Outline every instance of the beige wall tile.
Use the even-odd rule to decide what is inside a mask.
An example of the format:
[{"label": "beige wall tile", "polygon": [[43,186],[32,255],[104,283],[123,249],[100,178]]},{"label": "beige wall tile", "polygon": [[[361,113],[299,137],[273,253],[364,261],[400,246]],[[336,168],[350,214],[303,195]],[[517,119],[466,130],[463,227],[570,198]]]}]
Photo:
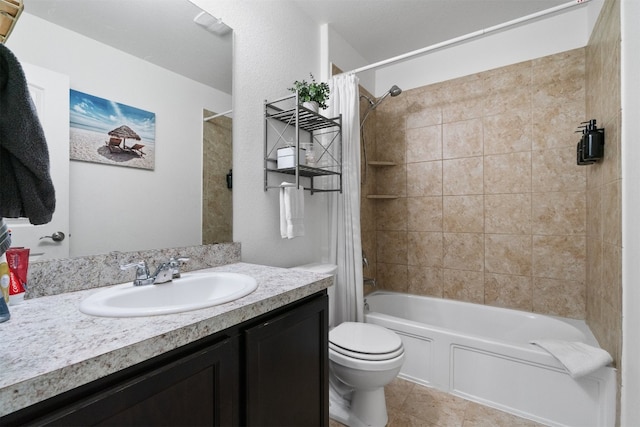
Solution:
[{"label": "beige wall tile", "polygon": [[541,236],[533,235],[533,276],[536,277],[560,279],[584,282],[586,274],[586,238],[583,236]]},{"label": "beige wall tile", "polygon": [[408,283],[407,264],[391,264],[378,262],[376,274],[377,284],[381,288],[398,292],[408,292]]},{"label": "beige wall tile", "polygon": [[576,153],[575,149],[561,148],[559,149],[551,149],[534,152],[532,160],[532,180],[533,184],[532,189],[535,192],[564,191],[581,191],[585,188],[586,180],[586,167],[576,165]]},{"label": "beige wall tile", "polygon": [[407,222],[408,218],[407,213],[407,198],[397,198],[399,199],[385,200],[377,200],[376,210],[377,212],[377,217],[376,221],[377,225],[377,230],[390,230],[403,231],[407,230]]},{"label": "beige wall tile", "polygon": [[443,169],[443,176],[442,180],[443,186],[443,194],[448,195],[458,195],[483,194],[483,168],[482,157],[472,157],[466,158],[448,160],[444,160],[442,165]]},{"label": "beige wall tile", "polygon": [[532,278],[529,276],[521,276],[487,273],[484,274],[485,285],[484,283],[485,295],[484,293],[485,304],[502,307],[518,309],[525,311],[532,311],[533,305]]},{"label": "beige wall tile", "polygon": [[533,311],[536,312],[580,319],[584,318],[586,305],[585,300],[585,289],[584,282],[578,281],[551,279],[547,278],[533,277]]},{"label": "beige wall tile", "polygon": [[531,110],[528,107],[523,109],[485,117],[483,119],[483,126],[484,154],[501,154],[526,151],[530,151],[532,146],[532,132],[535,128],[532,124]]},{"label": "beige wall tile", "polygon": [[527,234],[531,234],[531,193],[525,193],[523,194],[507,194],[485,195],[485,233]]},{"label": "beige wall tile", "polygon": [[412,163],[406,165],[407,192],[407,196],[411,197],[420,196],[438,196],[442,195],[442,161],[434,161],[430,162]]},{"label": "beige wall tile", "polygon": [[442,124],[442,110],[440,106],[431,106],[421,109],[416,112],[408,114],[406,120],[406,126],[407,130],[415,128],[420,128],[428,126],[438,125]]},{"label": "beige wall tile", "polygon": [[448,232],[465,232],[480,233],[484,232],[484,195],[472,195],[468,196],[443,196],[443,231]]},{"label": "beige wall tile", "polygon": [[485,234],[485,271],[495,273],[527,276],[531,276],[532,260],[532,239],[530,235],[487,234]]},{"label": "beige wall tile", "polygon": [[[411,164],[406,165],[400,164],[392,167],[377,168],[374,173],[376,174],[376,194],[384,194],[401,196],[401,197],[406,195],[408,190],[407,171],[415,167]],[[370,172],[373,168],[369,168]]]},{"label": "beige wall tile", "polygon": [[443,234],[438,232],[409,232],[407,239],[407,262],[409,265],[429,267],[443,267]]},{"label": "beige wall tile", "polygon": [[483,74],[483,83],[486,97],[484,107],[484,115],[487,116],[504,113],[510,111],[530,106],[531,100],[531,67],[530,62],[525,62],[507,70],[500,69],[489,71]]},{"label": "beige wall tile", "polygon": [[458,270],[456,269],[444,269],[443,274],[443,290],[444,298],[453,299],[475,303],[484,304],[484,272]]},{"label": "beige wall tile", "polygon": [[445,268],[452,269],[478,271],[482,271],[484,266],[484,239],[483,234],[477,233],[443,233],[443,265]]},{"label": "beige wall tile", "polygon": [[442,298],[443,294],[443,268],[418,266],[408,265],[408,277],[409,293],[413,294],[431,296]]},{"label": "beige wall tile", "polygon": [[616,181],[602,186],[602,212],[603,220],[602,224],[603,238],[604,242],[616,245],[621,247],[621,223],[622,219],[621,206],[621,181]]},{"label": "beige wall tile", "polygon": [[549,193],[532,193],[532,232],[535,234],[556,235],[567,234],[577,234],[584,235],[586,232],[586,200],[585,193],[581,192],[553,192]]},{"label": "beige wall tile", "polygon": [[572,147],[575,155],[575,148],[582,135],[575,133],[581,122],[585,121],[585,107],[584,100],[575,100],[552,105],[548,105],[543,108],[533,108],[532,116],[532,124],[543,124],[543,126],[534,126],[531,142],[531,146],[532,150],[537,151],[551,148],[568,147]]},{"label": "beige wall tile", "polygon": [[407,233],[403,231],[377,231],[377,259],[381,262],[395,264],[400,264],[407,265]]},{"label": "beige wall tile", "polygon": [[442,197],[438,196],[432,196],[428,197],[411,197],[407,198],[407,227],[409,231],[442,231]]},{"label": "beige wall tile", "polygon": [[407,163],[412,163],[429,161],[442,159],[442,127],[439,125],[408,129],[406,132],[406,159]]},{"label": "beige wall tile", "polygon": [[469,120],[449,123],[442,125],[442,158],[447,159],[480,156],[483,154],[483,133],[482,120],[478,118]]},{"label": "beige wall tile", "polygon": [[489,194],[508,193],[525,193],[531,191],[531,152],[522,152],[506,154],[484,156],[484,185],[485,193]]}]

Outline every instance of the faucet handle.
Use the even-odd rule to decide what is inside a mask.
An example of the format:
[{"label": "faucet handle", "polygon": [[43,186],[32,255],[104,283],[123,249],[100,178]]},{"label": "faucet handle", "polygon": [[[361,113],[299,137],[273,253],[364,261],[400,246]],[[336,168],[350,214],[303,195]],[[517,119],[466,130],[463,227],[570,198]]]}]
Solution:
[{"label": "faucet handle", "polygon": [[128,264],[120,265],[120,270],[126,270],[131,268],[136,267],[136,278],[133,283],[136,286],[147,284],[148,280],[153,280],[149,275],[149,270],[146,261],[139,261],[141,262],[136,262]]},{"label": "faucet handle", "polygon": [[176,257],[171,257],[169,261],[169,264],[172,270],[172,278],[175,279],[180,278],[181,274],[180,271],[180,267],[190,260],[190,259],[185,257],[181,257],[175,258]]}]

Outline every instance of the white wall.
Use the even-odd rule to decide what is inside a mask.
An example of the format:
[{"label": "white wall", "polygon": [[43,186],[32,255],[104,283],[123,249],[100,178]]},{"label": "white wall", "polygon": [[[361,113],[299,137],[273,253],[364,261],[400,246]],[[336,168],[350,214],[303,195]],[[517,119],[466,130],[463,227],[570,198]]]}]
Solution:
[{"label": "white wall", "polygon": [[156,147],[155,170],[151,171],[76,161],[70,161],[70,250],[72,256],[100,253],[116,250],[128,251],[201,244],[202,134],[202,110],[225,111],[231,108],[231,96],[196,82],[28,14],[24,12],[7,45],[21,61],[37,65],[70,76],[70,88],[156,113]]},{"label": "white wall", "polygon": [[289,240],[280,238],[279,225],[279,195],[276,189],[264,191],[263,167],[264,99],[273,100],[291,93],[286,89],[296,80],[307,78],[310,72],[317,76],[321,76],[320,59],[320,28],[294,6],[282,1],[224,0],[192,0],[199,6],[214,16],[221,18],[234,29],[234,110],[233,119],[234,147],[234,197],[233,201],[234,221],[234,240],[242,244],[242,261],[278,266],[291,266],[320,259],[326,244],[327,203],[326,196],[321,194],[305,194],[305,236]]},{"label": "white wall", "polygon": [[456,78],[504,66],[585,46],[593,27],[590,16],[603,5],[597,0],[582,6],[566,10],[560,14],[551,16],[460,44],[451,46],[422,56],[377,69],[375,79],[375,95],[381,97],[394,83],[406,90]]},{"label": "white wall", "polygon": [[640,180],[640,170],[636,163],[640,156],[640,145],[637,140],[637,123],[640,116],[640,59],[640,3],[636,0],[621,0],[621,53],[622,65],[621,69],[622,113],[622,145],[621,149],[622,169],[622,241],[623,325],[622,378],[621,405],[621,426],[640,426],[640,406],[637,401],[640,394],[640,309],[640,264],[638,260],[640,256],[640,192],[637,187]]}]

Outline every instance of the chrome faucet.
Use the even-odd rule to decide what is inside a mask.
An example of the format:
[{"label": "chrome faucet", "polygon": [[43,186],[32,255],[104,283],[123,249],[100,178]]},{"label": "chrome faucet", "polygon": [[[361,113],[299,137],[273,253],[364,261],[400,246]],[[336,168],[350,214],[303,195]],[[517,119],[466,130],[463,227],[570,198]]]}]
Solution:
[{"label": "chrome faucet", "polygon": [[135,267],[136,269],[136,277],[133,282],[134,286],[140,286],[152,284],[159,284],[172,281],[172,279],[180,277],[179,267],[189,259],[187,258],[172,258],[167,262],[161,263],[157,268],[153,275],[150,274],[146,261],[142,261],[119,266],[121,270],[126,270]]},{"label": "chrome faucet", "polygon": [[171,257],[169,261],[169,264],[172,269],[172,279],[176,279],[181,277],[180,267],[190,260],[189,259],[189,258],[182,257],[174,258],[176,257]]}]

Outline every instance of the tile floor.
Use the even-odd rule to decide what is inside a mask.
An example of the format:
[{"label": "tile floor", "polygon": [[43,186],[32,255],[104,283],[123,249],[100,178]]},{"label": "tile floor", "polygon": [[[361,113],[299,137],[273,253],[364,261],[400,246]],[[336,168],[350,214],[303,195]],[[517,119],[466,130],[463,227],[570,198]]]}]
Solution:
[{"label": "tile floor", "polygon": [[[400,379],[396,379],[385,388],[385,392],[389,419],[387,427],[541,427],[544,425],[528,420],[454,396],[425,387]],[[341,424],[331,420],[330,427],[341,427]]]}]

